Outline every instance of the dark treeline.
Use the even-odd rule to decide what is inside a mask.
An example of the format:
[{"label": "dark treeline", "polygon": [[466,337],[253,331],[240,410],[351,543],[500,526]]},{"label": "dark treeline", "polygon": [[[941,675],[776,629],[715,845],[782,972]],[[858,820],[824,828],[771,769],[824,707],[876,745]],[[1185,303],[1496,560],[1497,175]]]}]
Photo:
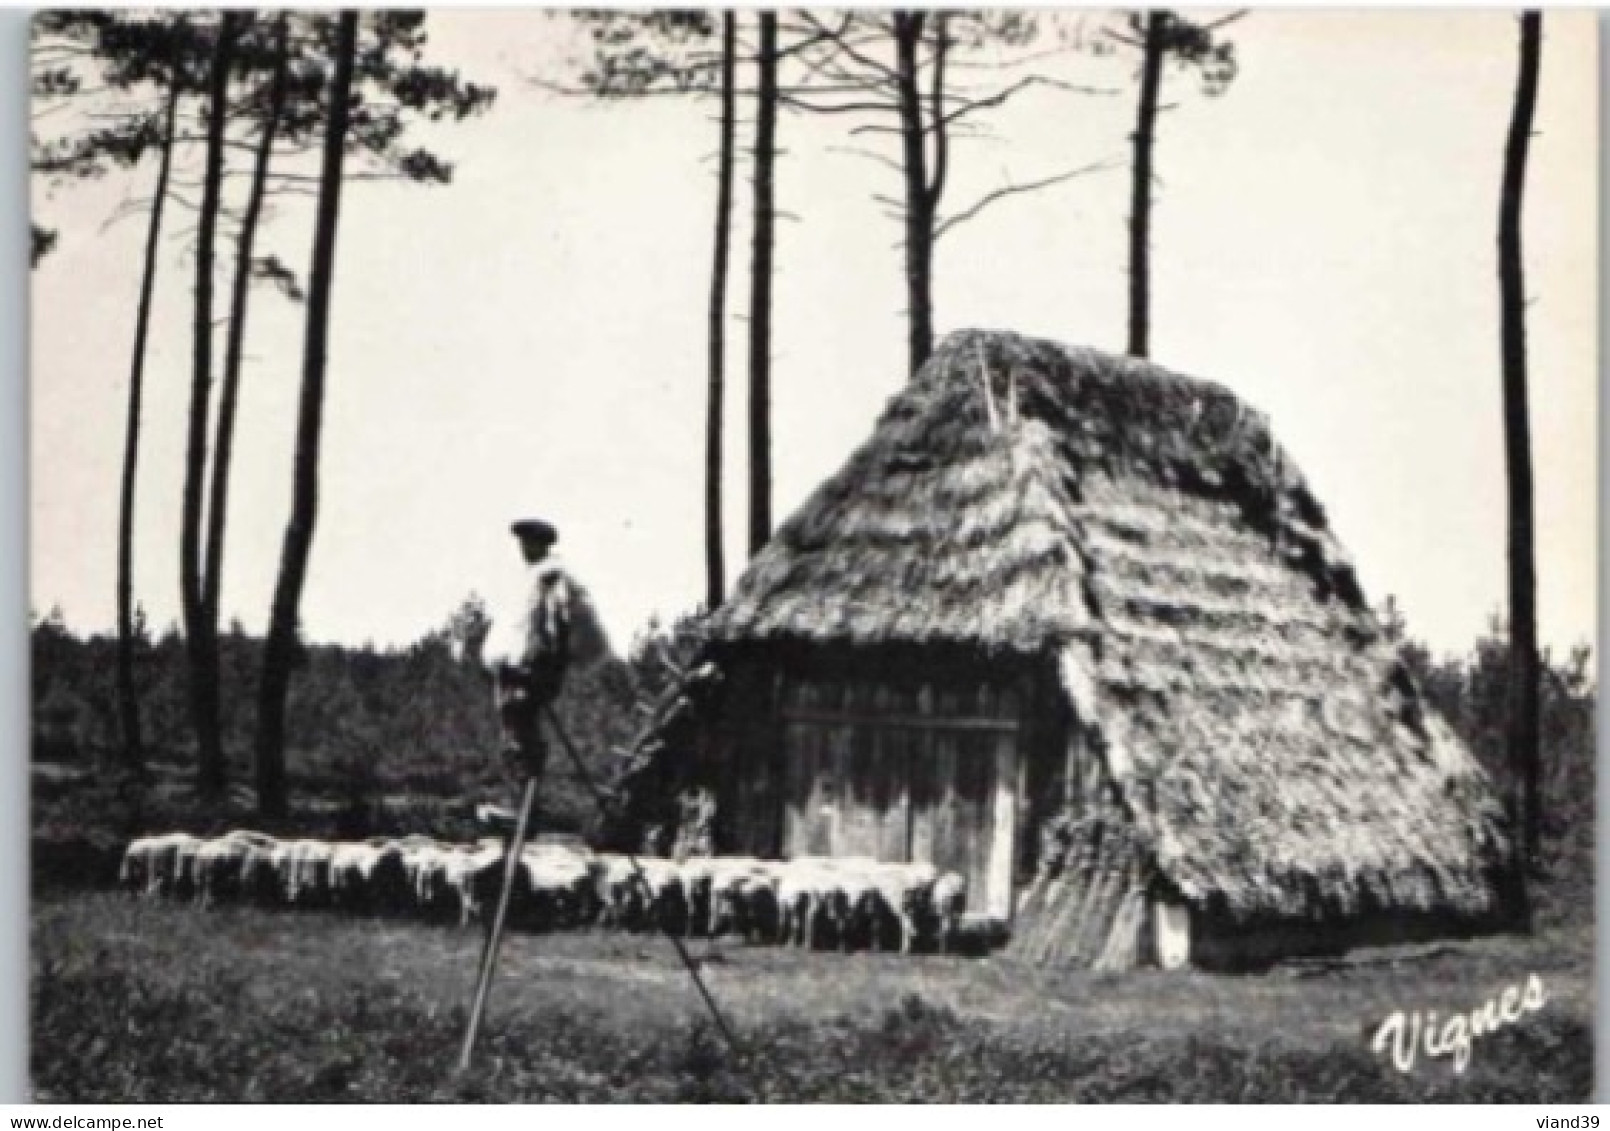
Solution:
[{"label": "dark treeline", "polygon": [[[1593,904],[1597,693],[1591,649],[1585,644],[1572,648],[1562,659],[1545,648],[1538,658],[1539,696],[1539,839],[1532,873],[1546,881],[1533,889],[1534,911],[1543,922],[1591,922]],[[1508,748],[1512,654],[1508,625],[1496,614],[1467,655],[1436,658],[1423,644],[1405,637],[1403,619],[1390,599],[1382,614],[1388,631],[1399,642],[1407,665],[1428,700],[1460,736],[1503,792],[1508,792],[1525,768],[1515,765]]]},{"label": "dark treeline", "polygon": [[[477,801],[508,802],[511,784],[496,756],[498,743],[485,677],[452,657],[445,628],[404,647],[312,645],[299,648],[287,717],[287,769],[293,797],[301,804],[290,825],[349,835],[422,825],[405,817],[410,809],[465,816]],[[82,796],[82,783],[98,780],[115,789],[119,737],[113,636],[77,637],[54,614],[35,620],[32,630],[32,720],[37,799],[47,801],[52,781],[74,782],[73,797]],[[650,630],[624,661],[614,659],[571,676],[556,711],[597,784],[608,786],[620,752],[630,747],[645,720],[645,709],[675,678],[663,658],[665,634]],[[134,825],[188,818],[186,782],[197,753],[188,707],[183,639],[175,628],[153,635],[141,629],[137,637],[136,681],[145,713],[153,793],[170,795],[173,805],[150,802]],[[253,694],[265,644],[236,625],[219,635],[222,741],[232,782],[249,782],[257,700]],[[549,830],[590,834],[597,826],[599,810],[595,797],[557,745],[550,755],[539,820]],[[255,800],[246,786],[237,786],[219,817],[247,820]],[[444,833],[473,827],[454,818],[451,829],[422,822]]]}]

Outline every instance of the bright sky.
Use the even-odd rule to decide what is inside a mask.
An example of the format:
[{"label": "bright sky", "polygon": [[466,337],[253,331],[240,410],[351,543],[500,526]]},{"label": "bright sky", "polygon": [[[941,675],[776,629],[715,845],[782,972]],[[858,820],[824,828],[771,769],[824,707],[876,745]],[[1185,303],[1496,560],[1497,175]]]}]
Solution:
[{"label": "bright sky", "polygon": [[[489,590],[514,559],[507,521],[534,512],[560,525],[562,554],[590,584],[619,643],[654,613],[672,614],[702,597],[702,438],[715,131],[709,103],[585,104],[538,92],[526,76],[561,77],[555,18],[522,11],[441,11],[430,16],[432,56],[501,91],[490,115],[428,135],[459,168],[449,188],[350,185],[340,227],[319,523],[302,617],[312,639],[403,644],[439,624],[472,589]],[[1171,76],[1157,159],[1161,182],[1154,228],[1154,359],[1227,385],[1264,412],[1325,503],[1373,601],[1397,594],[1413,631],[1440,651],[1463,650],[1504,602],[1504,501],[1495,254],[1498,175],[1516,68],[1516,22],[1505,13],[1256,13],[1235,26],[1242,74],[1223,98],[1204,99],[1193,80]],[[785,516],[862,441],[905,374],[898,226],[870,197],[899,192],[894,173],[849,152],[846,119],[786,117],[781,124],[780,209],[774,356],[775,514]],[[66,188],[38,201],[38,218],[63,230],[59,248],[34,275],[32,603],[40,613],[58,604],[74,628],[104,632],[113,624],[118,478],[143,221],[103,226],[126,194],[149,194],[150,164],[135,176]],[[1596,37],[1592,14],[1549,11],[1525,222],[1543,641],[1558,648],[1594,639],[1596,576]],[[1120,168],[999,204],[939,243],[936,296],[938,328],[995,327],[1121,350],[1125,315],[1126,172]],[[263,290],[253,309],[223,599],[225,616],[263,630],[288,506],[303,311]],[[1125,155],[1134,104],[1129,62],[1071,58],[1066,74],[1115,88],[1113,97],[1031,93],[992,119],[998,140],[958,150],[946,203],[957,210],[990,189]],[[163,264],[149,373],[135,589],[158,626],[174,620],[193,267],[175,237]],[[738,194],[728,411],[728,563],[742,563],[747,191]],[[261,248],[306,269],[311,201],[282,203]]]}]

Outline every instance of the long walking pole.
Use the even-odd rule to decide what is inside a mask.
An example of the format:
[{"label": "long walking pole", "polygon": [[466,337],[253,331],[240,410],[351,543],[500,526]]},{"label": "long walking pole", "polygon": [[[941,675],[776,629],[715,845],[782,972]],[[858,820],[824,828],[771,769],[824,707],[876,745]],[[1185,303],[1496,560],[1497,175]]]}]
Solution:
[{"label": "long walking pole", "polygon": [[[744,1061],[744,1051],[734,1031],[719,1008],[700,974],[698,965],[689,954],[682,940],[662,922],[660,927],[681,961],[711,1017],[741,1065]],[[601,811],[608,812],[610,806],[608,798],[599,788],[550,706],[544,708],[548,720],[570,759],[577,775],[593,795]],[[640,882],[647,888],[648,882],[636,855],[628,851],[623,854]]]},{"label": "long walking pole", "polygon": [[536,776],[527,776],[514,834],[508,845],[505,872],[496,913],[484,945],[470,1018],[458,1065],[461,1072],[469,1068],[492,980],[504,925],[535,799],[537,783]]}]

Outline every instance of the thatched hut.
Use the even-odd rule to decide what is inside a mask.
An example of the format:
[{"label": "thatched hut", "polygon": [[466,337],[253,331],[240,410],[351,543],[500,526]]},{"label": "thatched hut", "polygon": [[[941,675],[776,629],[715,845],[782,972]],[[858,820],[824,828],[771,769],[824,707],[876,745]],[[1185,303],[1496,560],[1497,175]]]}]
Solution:
[{"label": "thatched hut", "polygon": [[1499,911],[1507,846],[1503,810],[1482,768],[1424,701],[1368,604],[1321,507],[1260,416],[1225,389],[1140,361],[1003,334],[969,331],[948,336],[919,375],[891,400],[870,439],[775,533],[708,625],[727,688],[702,728],[701,775],[717,789],[717,848],[769,856],[830,855],[930,860],[970,879],[970,909],[1010,924],[1016,950],[1035,959],[1111,965],[1232,961],[1409,933],[1489,925]]}]

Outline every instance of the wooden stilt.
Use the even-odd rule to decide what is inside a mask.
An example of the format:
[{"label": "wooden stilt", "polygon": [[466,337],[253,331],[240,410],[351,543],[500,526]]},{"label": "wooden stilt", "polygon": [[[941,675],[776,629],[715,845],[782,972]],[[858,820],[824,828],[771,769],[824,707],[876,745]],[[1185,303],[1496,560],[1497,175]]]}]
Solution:
[{"label": "wooden stilt", "polygon": [[461,1072],[469,1068],[493,977],[502,934],[534,804],[537,782],[535,777],[529,777],[526,782],[514,834],[507,846],[504,876],[496,913],[484,945],[470,1017],[458,1065]]}]

